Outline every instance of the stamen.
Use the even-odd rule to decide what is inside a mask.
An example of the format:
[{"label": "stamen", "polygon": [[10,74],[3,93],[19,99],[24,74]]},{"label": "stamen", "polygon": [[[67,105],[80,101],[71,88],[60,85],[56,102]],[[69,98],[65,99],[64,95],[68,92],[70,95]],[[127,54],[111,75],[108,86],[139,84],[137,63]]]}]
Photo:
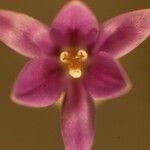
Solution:
[{"label": "stamen", "polygon": [[77,53],[78,56],[82,57],[82,61],[85,61],[86,60],[88,56],[85,50],[79,50]]},{"label": "stamen", "polygon": [[77,78],[81,77],[82,73],[82,69],[81,71],[82,67],[81,66],[84,61],[87,60],[88,56],[86,51],[82,49],[80,50],[75,54],[69,54],[69,52],[65,51],[61,52],[60,57],[60,61],[66,64],[68,68],[68,71],[69,75],[73,77],[73,78]]},{"label": "stamen", "polygon": [[68,61],[69,53],[67,51],[63,51],[60,55],[60,61],[64,63],[68,63]]}]

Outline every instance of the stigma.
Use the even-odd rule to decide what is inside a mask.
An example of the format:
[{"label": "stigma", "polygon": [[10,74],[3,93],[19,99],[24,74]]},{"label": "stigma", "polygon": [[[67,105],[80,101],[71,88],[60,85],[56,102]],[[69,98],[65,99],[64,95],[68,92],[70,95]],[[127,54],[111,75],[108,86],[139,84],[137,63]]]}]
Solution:
[{"label": "stigma", "polygon": [[82,72],[83,67],[82,69],[82,64],[87,60],[88,56],[87,52],[84,50],[82,49],[78,51],[74,54],[67,52],[69,51],[64,51],[60,53],[60,61],[67,66],[68,72],[69,75],[74,78],[80,78],[82,75],[83,70]]}]

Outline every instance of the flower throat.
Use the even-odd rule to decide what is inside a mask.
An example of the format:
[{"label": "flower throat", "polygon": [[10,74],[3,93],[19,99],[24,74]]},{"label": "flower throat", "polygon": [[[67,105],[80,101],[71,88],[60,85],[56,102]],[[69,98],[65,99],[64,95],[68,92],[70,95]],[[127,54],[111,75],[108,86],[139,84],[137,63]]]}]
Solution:
[{"label": "flower throat", "polygon": [[70,53],[67,51],[62,51],[60,55],[60,61],[65,64],[67,65],[68,72],[71,77],[76,78],[80,78],[82,74],[82,64],[87,60],[88,56],[87,52],[84,50],[82,49],[76,52],[78,53],[75,54]]}]

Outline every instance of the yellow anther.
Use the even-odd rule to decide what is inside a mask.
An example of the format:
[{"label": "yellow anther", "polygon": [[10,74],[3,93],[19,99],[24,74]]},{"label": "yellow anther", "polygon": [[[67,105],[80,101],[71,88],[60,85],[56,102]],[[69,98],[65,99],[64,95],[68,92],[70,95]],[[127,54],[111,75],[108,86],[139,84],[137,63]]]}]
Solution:
[{"label": "yellow anther", "polygon": [[77,78],[81,77],[82,73],[82,67],[81,67],[83,62],[86,60],[87,60],[88,56],[87,52],[84,50],[83,49],[79,50],[76,54],[69,54],[69,52],[65,51],[61,52],[60,57],[60,61],[66,64],[68,68],[68,71],[69,75],[73,77],[73,78]]},{"label": "yellow anther", "polygon": [[68,63],[68,61],[69,53],[67,51],[63,51],[60,55],[60,61],[64,63]]},{"label": "yellow anther", "polygon": [[80,57],[82,61],[83,61],[87,60],[88,56],[86,51],[81,49],[81,51],[80,49],[77,53],[78,57]]}]

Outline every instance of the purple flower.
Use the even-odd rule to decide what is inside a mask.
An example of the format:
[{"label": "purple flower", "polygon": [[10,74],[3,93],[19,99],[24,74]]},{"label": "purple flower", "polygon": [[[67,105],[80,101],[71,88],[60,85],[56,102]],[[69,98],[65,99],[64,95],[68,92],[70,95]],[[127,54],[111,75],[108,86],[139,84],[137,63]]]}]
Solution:
[{"label": "purple flower", "polygon": [[64,97],[62,111],[62,124],[61,129],[65,147],[66,150],[90,150],[93,142],[94,132],[94,100],[103,100],[117,97],[128,91],[129,87],[129,81],[125,73],[117,60],[135,48],[150,35],[150,9],[139,10],[127,13],[113,18],[99,26],[98,22],[92,12],[82,3],[78,1],[71,1],[64,7],[54,20],[50,28],[36,20],[26,15],[4,10],[0,10],[0,38],[2,42],[21,54],[31,59],[25,66],[18,77],[12,91],[12,98],[15,103],[31,107],[44,107],[53,104],[64,93]]}]

